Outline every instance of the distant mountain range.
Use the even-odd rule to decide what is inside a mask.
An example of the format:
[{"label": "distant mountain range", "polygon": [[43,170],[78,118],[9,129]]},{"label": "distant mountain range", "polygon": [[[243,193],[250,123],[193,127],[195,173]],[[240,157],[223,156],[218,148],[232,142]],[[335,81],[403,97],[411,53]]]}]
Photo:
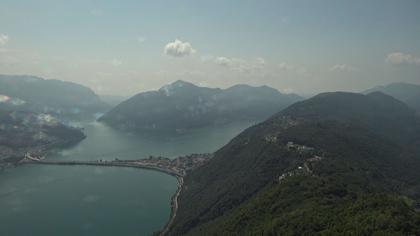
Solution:
[{"label": "distant mountain range", "polygon": [[223,124],[235,121],[260,121],[291,104],[303,98],[293,94],[283,94],[276,90],[267,86],[253,87],[246,85],[238,85],[225,89],[200,87],[184,81],[177,81],[173,83],[165,86],[156,91],[140,93],[121,103],[108,112],[98,120],[120,129],[133,131],[160,130],[180,131],[197,128],[205,126]]},{"label": "distant mountain range", "polygon": [[104,113],[110,106],[101,101],[99,97],[90,89],[78,84],[56,80],[47,80],[34,76],[4,75],[0,75],[0,107],[10,110],[23,110],[35,112],[46,113],[62,118],[71,119],[94,119],[94,113]]},{"label": "distant mountain range", "polygon": [[364,94],[366,94],[375,91],[380,91],[387,94],[392,96],[404,102],[410,106],[418,111],[420,111],[420,85],[415,84],[403,83],[393,83],[388,85],[375,87],[364,92]]},{"label": "distant mountain range", "polygon": [[187,175],[179,198],[179,208],[174,222],[168,235],[341,235],[345,234],[360,235],[420,235],[420,148],[420,120],[415,111],[402,102],[380,92],[375,92],[365,95],[354,93],[336,92],[320,94],[309,99],[292,105],[263,122],[247,129],[214,154],[213,158],[206,164]]}]

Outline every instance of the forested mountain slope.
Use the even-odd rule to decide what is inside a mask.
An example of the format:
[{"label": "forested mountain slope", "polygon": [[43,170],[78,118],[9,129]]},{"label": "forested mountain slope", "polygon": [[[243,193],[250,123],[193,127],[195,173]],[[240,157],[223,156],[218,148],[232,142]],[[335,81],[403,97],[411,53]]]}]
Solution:
[{"label": "forested mountain slope", "polygon": [[223,235],[227,234],[240,235],[303,235],[323,234],[332,235],[345,232],[359,235],[384,234],[397,235],[420,234],[420,219],[416,209],[420,196],[420,121],[414,110],[390,96],[377,92],[366,95],[351,93],[337,92],[320,94],[310,99],[296,103],[261,123],[246,130],[217,152],[212,160],[187,176],[180,197],[179,211],[169,235],[191,234],[196,235]]}]

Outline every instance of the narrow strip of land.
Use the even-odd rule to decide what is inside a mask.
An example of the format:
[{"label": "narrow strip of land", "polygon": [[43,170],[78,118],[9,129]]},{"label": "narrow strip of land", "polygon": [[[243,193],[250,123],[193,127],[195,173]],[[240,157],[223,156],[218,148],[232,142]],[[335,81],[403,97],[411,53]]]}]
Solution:
[{"label": "narrow strip of land", "polygon": [[23,163],[32,164],[56,165],[85,165],[96,166],[125,167],[129,167],[147,169],[163,172],[170,175],[177,177],[181,177],[184,175],[183,171],[178,169],[174,167],[166,166],[161,166],[156,164],[150,163],[145,163],[128,160],[106,161],[99,161],[101,160],[95,161],[50,161],[40,160],[38,161],[23,162]]}]

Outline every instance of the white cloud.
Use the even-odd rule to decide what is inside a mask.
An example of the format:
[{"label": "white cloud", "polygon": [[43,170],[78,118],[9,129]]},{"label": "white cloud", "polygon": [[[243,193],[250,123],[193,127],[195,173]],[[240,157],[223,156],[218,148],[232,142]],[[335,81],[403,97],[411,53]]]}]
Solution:
[{"label": "white cloud", "polygon": [[290,72],[291,72],[298,75],[307,76],[309,75],[308,70],[303,66],[290,64],[285,62],[283,62],[279,64],[278,67],[281,71]]},{"label": "white cloud", "polygon": [[140,43],[144,43],[146,40],[146,38],[142,36],[139,36],[137,39],[138,42]]},{"label": "white cloud", "polygon": [[229,68],[233,71],[243,73],[248,73],[261,71],[264,67],[266,63],[264,58],[258,57],[258,58],[246,60],[247,59],[238,58],[216,57],[213,62],[217,65]]},{"label": "white cloud", "polygon": [[8,35],[2,34],[0,36],[0,46],[2,46],[6,45],[9,41],[10,39]]},{"label": "white cloud", "polygon": [[116,59],[112,59],[110,63],[112,65],[116,67],[117,66],[119,66],[123,64],[124,63],[120,60]]},{"label": "white cloud", "polygon": [[351,65],[345,64],[335,64],[337,65],[333,65],[329,70],[332,72],[349,72],[356,71],[357,69],[357,68]]},{"label": "white cloud", "polygon": [[401,52],[395,52],[387,55],[385,60],[389,63],[395,65],[420,65],[420,58],[409,54],[405,54]]},{"label": "white cloud", "polygon": [[294,70],[295,67],[294,66],[284,62],[280,63],[279,66],[280,70],[287,71]]},{"label": "white cloud", "polygon": [[246,60],[239,58],[231,58],[220,56],[222,57],[217,57],[214,59],[214,63],[217,65],[228,68],[234,71],[244,73],[244,72],[248,72],[250,68],[249,67],[251,66],[248,66]]},{"label": "white cloud", "polygon": [[229,67],[232,66],[233,60],[229,58],[223,57],[216,57],[214,61],[217,65]]},{"label": "white cloud", "polygon": [[164,50],[164,54],[169,56],[178,57],[182,57],[191,55],[195,53],[196,53],[196,51],[191,45],[189,42],[183,42],[180,40],[177,39],[173,42],[171,42],[165,45]]}]

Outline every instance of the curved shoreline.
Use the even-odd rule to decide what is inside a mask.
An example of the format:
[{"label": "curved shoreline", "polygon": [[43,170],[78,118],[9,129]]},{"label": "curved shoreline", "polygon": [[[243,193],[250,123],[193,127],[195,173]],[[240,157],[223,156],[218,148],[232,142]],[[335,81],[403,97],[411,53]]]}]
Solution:
[{"label": "curved shoreline", "polygon": [[69,166],[76,165],[96,166],[109,167],[128,167],[142,169],[151,170],[167,174],[173,176],[177,178],[182,176],[180,174],[170,170],[163,168],[156,167],[152,166],[139,165],[135,164],[119,163],[112,162],[108,163],[104,162],[69,162],[63,161],[65,162],[45,161],[35,161],[31,162],[22,162],[18,164],[29,164],[50,165],[71,165]]},{"label": "curved shoreline", "polygon": [[163,229],[159,234],[159,236],[165,236],[169,231],[171,227],[172,226],[176,216],[178,208],[178,198],[182,190],[184,181],[183,178],[184,177],[177,177],[178,184],[178,188],[176,192],[171,198],[171,212],[169,220],[166,224]]},{"label": "curved shoreline", "polygon": [[171,202],[170,203],[171,207],[171,211],[170,216],[168,221],[165,225],[160,231],[156,232],[159,236],[164,236],[169,232],[170,228],[173,224],[175,218],[177,214],[178,206],[178,199],[183,188],[185,172],[178,172],[173,170],[168,167],[164,168],[156,166],[152,166],[138,163],[133,163],[132,160],[126,161],[63,161],[48,161],[35,159],[29,156],[27,156],[25,161],[18,163],[21,164],[27,164],[50,165],[85,165],[92,166],[115,167],[127,167],[144,169],[157,171],[163,173],[167,174],[176,178],[177,180],[177,190],[171,198]]}]

